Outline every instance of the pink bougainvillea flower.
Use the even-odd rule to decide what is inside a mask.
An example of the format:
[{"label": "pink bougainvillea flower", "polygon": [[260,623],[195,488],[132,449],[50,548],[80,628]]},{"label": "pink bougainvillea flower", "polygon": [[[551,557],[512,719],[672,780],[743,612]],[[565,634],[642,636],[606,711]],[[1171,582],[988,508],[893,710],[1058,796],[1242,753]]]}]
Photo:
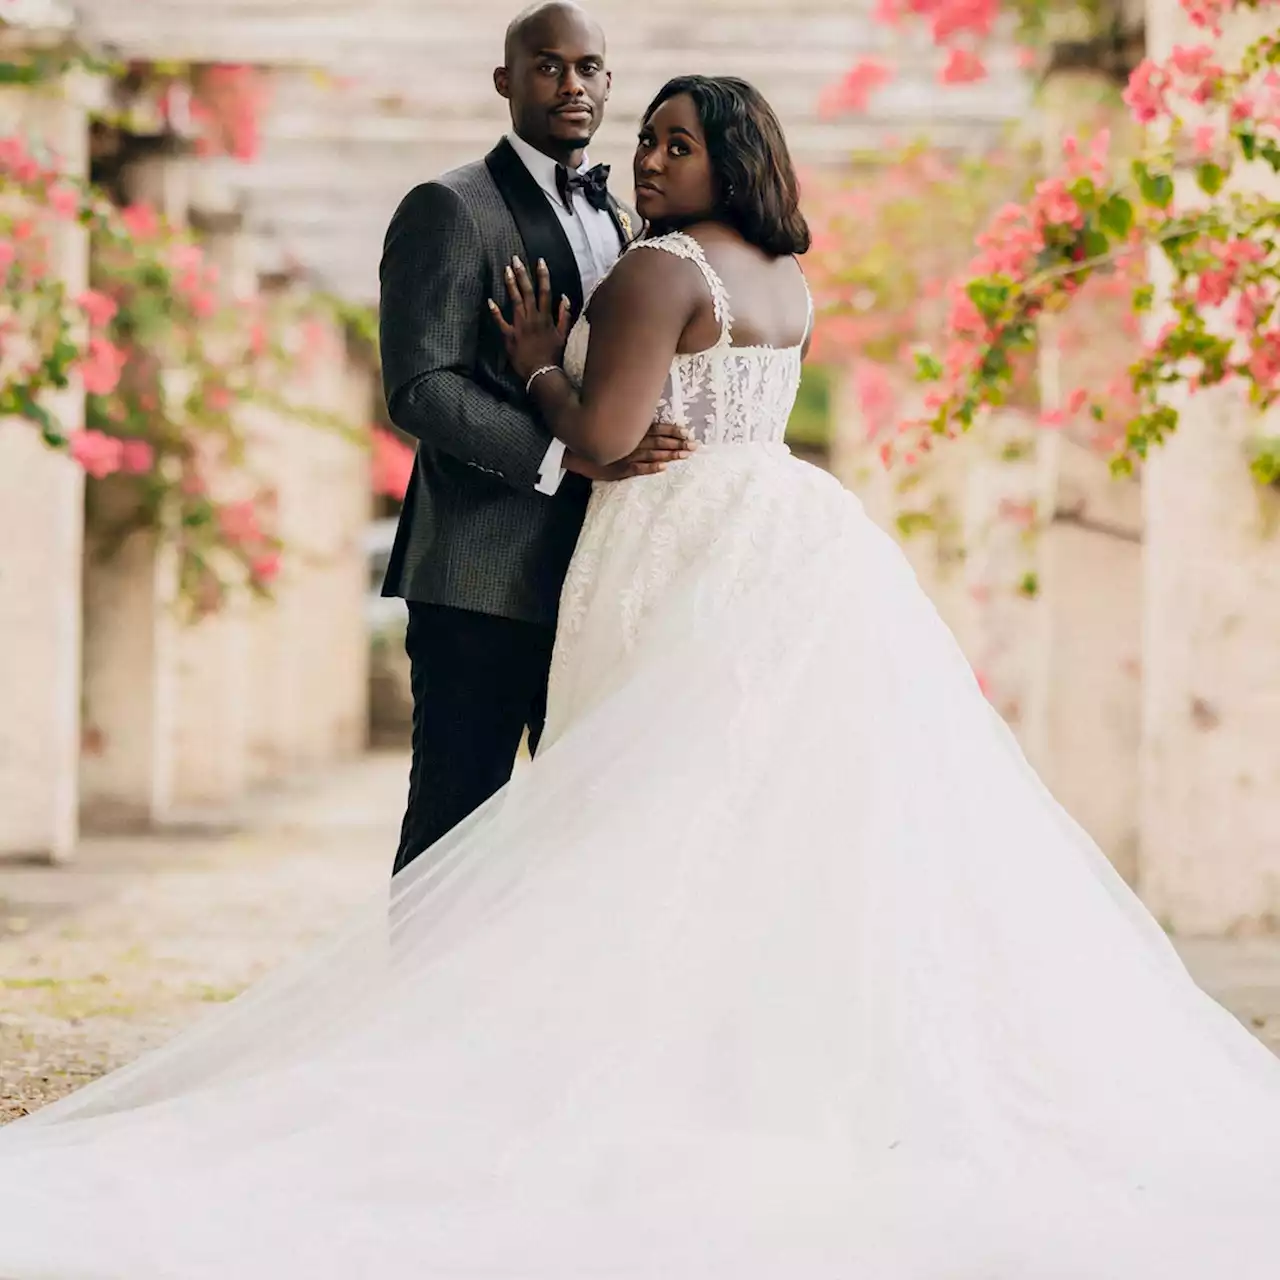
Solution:
[{"label": "pink bougainvillea flower", "polygon": [[100,479],[119,471],[123,462],[123,442],[117,438],[95,430],[82,430],[73,433],[70,440],[69,449],[72,458],[91,476]]},{"label": "pink bougainvillea flower", "polygon": [[952,48],[947,60],[939,72],[939,79],[945,84],[959,84],[976,82],[986,78],[988,73],[985,64],[977,54],[969,50],[957,48]]},{"label": "pink bougainvillea flower", "polygon": [[72,188],[58,185],[48,190],[47,199],[48,206],[54,216],[64,221],[74,219],[79,212],[80,202],[78,193]]},{"label": "pink bougainvillea flower", "polygon": [[864,58],[854,65],[843,78],[823,91],[819,103],[819,112],[828,117],[848,113],[860,113],[866,111],[871,94],[893,78],[894,68],[889,64],[872,58]]},{"label": "pink bougainvillea flower", "polygon": [[1167,98],[1168,78],[1166,72],[1150,59],[1145,59],[1133,70],[1122,96],[1131,113],[1139,123],[1149,123],[1168,113],[1169,107]]},{"label": "pink bougainvillea flower", "polygon": [[259,541],[261,536],[255,504],[251,501],[243,501],[222,506],[217,513],[218,524],[224,536],[231,542],[241,544]]},{"label": "pink bougainvillea flower", "polygon": [[1264,390],[1271,390],[1280,379],[1280,328],[1260,335],[1256,342],[1248,364],[1249,372],[1255,383]]},{"label": "pink bougainvillea flower", "polygon": [[30,159],[26,140],[18,135],[0,136],[0,171],[13,172],[22,164]]},{"label": "pink bougainvillea flower", "polygon": [[279,574],[282,560],[277,552],[267,552],[254,557],[250,563],[250,572],[255,580],[259,583],[265,585],[275,580]]},{"label": "pink bougainvillea flower", "polygon": [[96,336],[89,341],[87,352],[78,365],[86,392],[95,395],[107,395],[114,391],[127,361],[127,354],[104,337]]},{"label": "pink bougainvillea flower", "polygon": [[1217,130],[1211,125],[1200,125],[1194,130],[1193,141],[1196,152],[1200,155],[1208,155],[1214,150],[1217,144]]},{"label": "pink bougainvillea flower", "polygon": [[104,328],[117,315],[118,307],[114,299],[99,291],[89,289],[82,292],[76,299],[76,303],[84,313],[90,325],[96,329]]},{"label": "pink bougainvillea flower", "polygon": [[231,393],[226,387],[219,384],[212,384],[205,391],[205,401],[208,407],[215,413],[224,413],[231,407],[233,400]]},{"label": "pink bougainvillea flower", "polygon": [[126,439],[121,442],[121,458],[120,469],[126,473],[142,474],[150,471],[154,464],[154,449],[149,442],[137,439]]},{"label": "pink bougainvillea flower", "polygon": [[942,0],[933,7],[932,36],[935,44],[946,45],[958,34],[969,33],[980,38],[988,36],[992,31],[998,12],[998,0]]},{"label": "pink bougainvillea flower", "polygon": [[1180,0],[1182,7],[1194,25],[1210,31],[1215,34],[1221,34],[1221,25],[1222,17],[1229,4],[1229,0]]},{"label": "pink bougainvillea flower", "polygon": [[197,245],[190,243],[182,242],[173,246],[170,255],[170,264],[174,271],[181,273],[197,272],[204,267],[204,255],[202,249]]},{"label": "pink bougainvillea flower", "polygon": [[1240,334],[1248,336],[1255,331],[1266,308],[1267,302],[1264,290],[1259,285],[1250,285],[1240,291],[1237,299],[1234,320],[1235,327]]},{"label": "pink bougainvillea flower", "polygon": [[218,308],[218,298],[214,293],[201,289],[190,293],[188,300],[192,312],[198,319],[207,319],[215,314]]},{"label": "pink bougainvillea flower", "polygon": [[373,456],[372,465],[372,484],[374,493],[398,500],[403,500],[413,470],[415,455],[414,450],[392,434],[380,428],[374,428],[372,435]]},{"label": "pink bougainvillea flower", "polygon": [[134,238],[143,241],[151,240],[160,233],[160,220],[154,208],[148,204],[140,203],[128,206],[121,211],[120,218],[128,234]]}]

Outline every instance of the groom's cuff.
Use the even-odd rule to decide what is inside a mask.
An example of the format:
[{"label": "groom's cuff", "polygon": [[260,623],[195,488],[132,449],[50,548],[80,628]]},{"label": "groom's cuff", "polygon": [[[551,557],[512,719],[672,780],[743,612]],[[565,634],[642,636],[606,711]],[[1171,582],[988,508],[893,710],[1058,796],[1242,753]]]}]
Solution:
[{"label": "groom's cuff", "polygon": [[564,442],[553,439],[540,465],[537,482],[535,486],[536,490],[549,496],[555,495],[565,474],[563,459],[566,448]]}]

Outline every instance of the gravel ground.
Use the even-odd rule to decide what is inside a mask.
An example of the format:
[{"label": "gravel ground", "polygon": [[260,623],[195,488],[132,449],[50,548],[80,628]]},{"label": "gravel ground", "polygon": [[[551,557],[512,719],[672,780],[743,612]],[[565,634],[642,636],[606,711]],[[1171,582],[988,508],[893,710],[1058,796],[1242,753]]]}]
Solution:
[{"label": "gravel ground", "polygon": [[233,834],[198,829],[139,837],[85,840],[74,864],[59,868],[0,863],[0,1123],[20,1116],[137,1056],[295,954],[381,888],[389,874],[404,796],[408,762],[400,755],[374,755],[349,767],[254,802]]}]

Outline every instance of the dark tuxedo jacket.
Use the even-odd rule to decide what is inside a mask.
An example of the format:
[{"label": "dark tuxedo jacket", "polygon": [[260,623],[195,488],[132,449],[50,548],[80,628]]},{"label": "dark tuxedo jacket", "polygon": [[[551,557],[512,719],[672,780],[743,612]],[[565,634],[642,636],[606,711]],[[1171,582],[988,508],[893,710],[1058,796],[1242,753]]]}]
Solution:
[{"label": "dark tuxedo jacket", "polygon": [[[485,304],[490,297],[506,305],[502,271],[516,254],[528,265],[545,258],[554,290],[569,296],[575,319],[583,306],[581,280],[572,249],[548,200],[512,147],[504,140],[485,158],[415,188],[403,199],[388,228],[381,265],[380,347],[384,388],[391,421],[420,442],[383,588],[383,594],[554,626],[560,590],[583,520],[590,487],[580,476],[566,474],[555,497],[535,491],[539,469],[551,441],[508,363],[501,337]],[[627,242],[626,224],[639,228],[638,218],[613,203],[611,210],[621,245]]]}]

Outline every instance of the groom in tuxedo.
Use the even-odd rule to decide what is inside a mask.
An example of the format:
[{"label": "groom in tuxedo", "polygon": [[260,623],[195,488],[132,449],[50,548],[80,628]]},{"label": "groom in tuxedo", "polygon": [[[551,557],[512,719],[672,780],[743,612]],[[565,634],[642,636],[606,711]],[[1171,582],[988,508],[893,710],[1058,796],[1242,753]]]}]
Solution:
[{"label": "groom in tuxedo", "polygon": [[407,648],[414,702],[412,775],[395,868],[399,870],[506,784],[525,731],[534,750],[542,729],[559,593],[581,527],[592,481],[613,481],[662,469],[685,446],[672,427],[656,428],[628,460],[602,469],[564,450],[535,416],[525,387],[508,366],[500,333],[487,312],[487,299],[507,302],[504,271],[515,256],[531,267],[545,260],[556,292],[568,296],[575,319],[591,286],[606,273],[638,228],[638,219],[606,190],[607,166],[588,168],[584,150],[600,123],[610,88],[603,32],[576,4],[542,3],[518,15],[507,30],[503,65],[494,72],[494,87],[509,102],[512,131],[485,157],[411,190],[390,221],[381,264],[380,341],[385,395],[392,421],[420,442],[382,592],[408,601]]}]

